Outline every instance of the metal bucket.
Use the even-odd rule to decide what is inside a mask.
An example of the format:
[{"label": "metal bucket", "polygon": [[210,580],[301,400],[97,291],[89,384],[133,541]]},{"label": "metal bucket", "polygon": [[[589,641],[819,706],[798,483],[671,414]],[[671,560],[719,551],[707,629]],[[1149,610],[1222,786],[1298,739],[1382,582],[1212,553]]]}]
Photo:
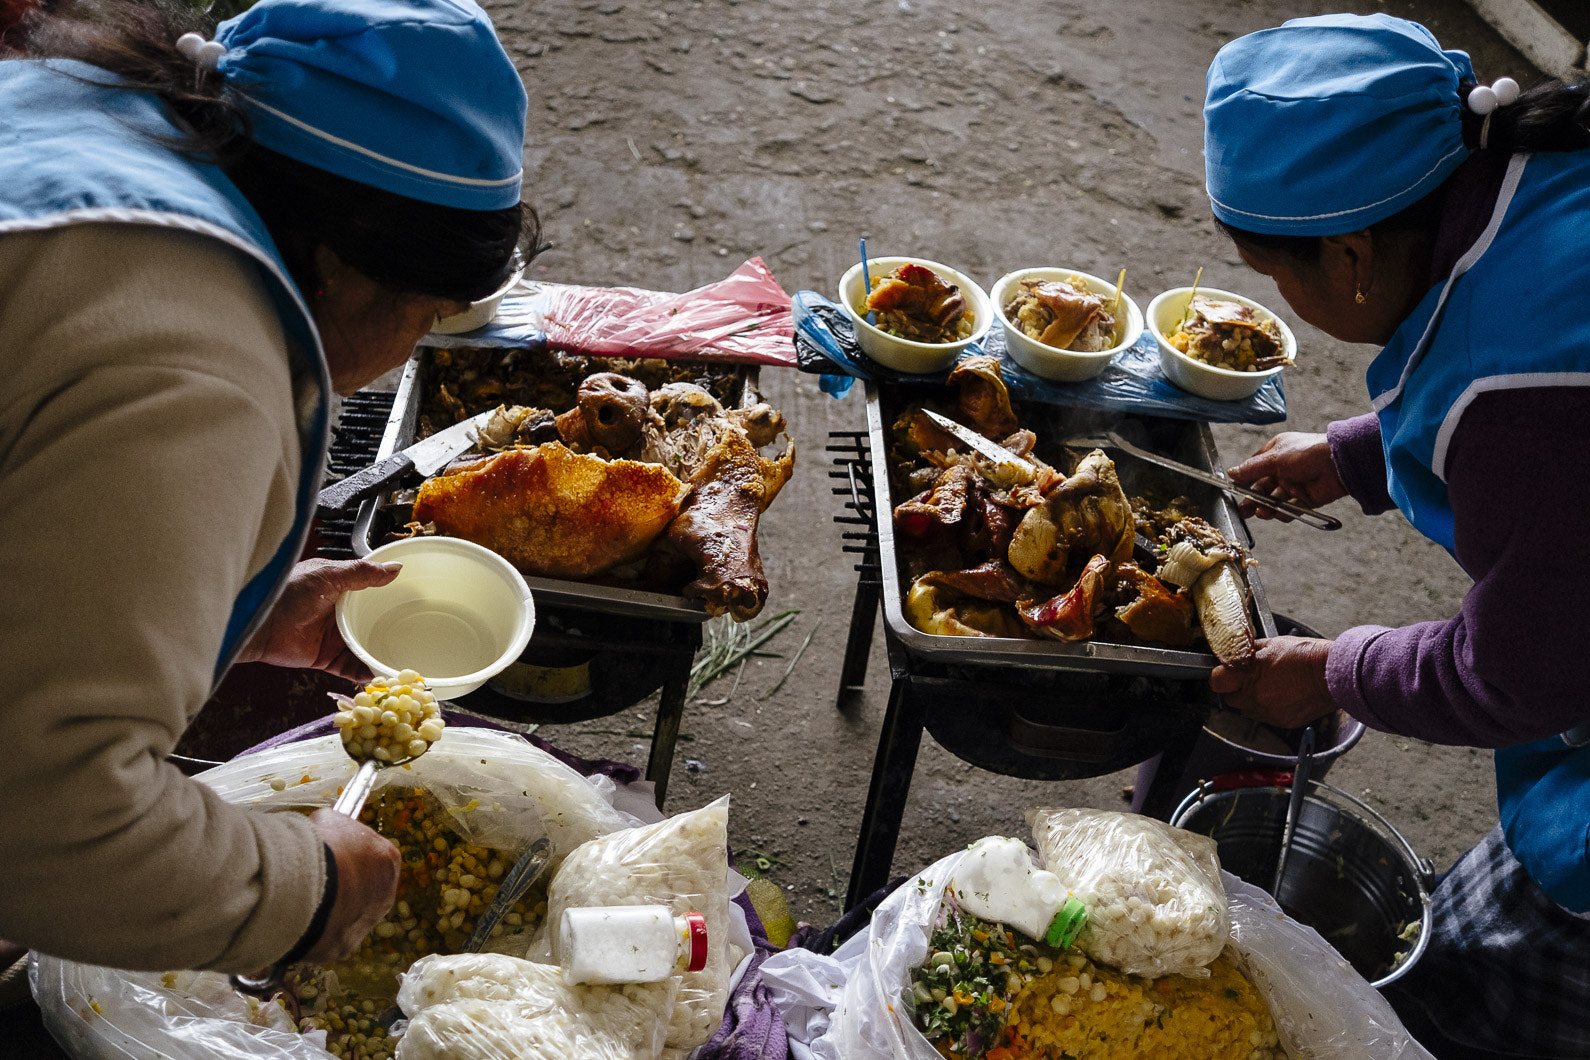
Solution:
[{"label": "metal bucket", "polygon": [[[1433,870],[1385,818],[1359,800],[1334,787],[1314,781],[1301,809],[1285,877],[1277,900],[1287,914],[1318,931],[1361,974],[1379,989],[1404,975],[1419,960],[1427,945],[1431,926],[1430,895]],[[1192,792],[1176,810],[1171,824],[1215,839],[1223,868],[1246,881],[1267,890],[1272,886],[1291,791],[1281,787]],[[1416,937],[1404,938],[1412,923],[1419,923]]]}]

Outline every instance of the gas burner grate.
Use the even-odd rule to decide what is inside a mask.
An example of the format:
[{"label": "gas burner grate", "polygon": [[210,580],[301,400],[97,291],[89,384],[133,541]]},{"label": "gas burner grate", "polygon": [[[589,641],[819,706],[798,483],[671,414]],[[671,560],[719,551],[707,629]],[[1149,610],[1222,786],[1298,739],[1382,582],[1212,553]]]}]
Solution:
[{"label": "gas burner grate", "polygon": [[[345,399],[332,431],[332,440],[328,453],[326,482],[334,482],[375,463],[396,395],[390,391],[362,390]],[[318,556],[331,559],[351,559],[355,557],[352,542],[357,507],[346,512],[321,517],[318,522]]]}]

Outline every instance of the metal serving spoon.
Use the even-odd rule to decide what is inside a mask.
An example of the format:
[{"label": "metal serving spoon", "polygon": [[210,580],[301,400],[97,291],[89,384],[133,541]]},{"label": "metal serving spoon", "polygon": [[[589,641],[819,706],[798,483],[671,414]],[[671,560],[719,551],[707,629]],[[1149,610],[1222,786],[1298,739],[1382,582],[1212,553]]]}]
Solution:
[{"label": "metal serving spoon", "polygon": [[[335,812],[357,819],[374,786],[379,769],[407,764],[419,756],[408,756],[388,762],[384,762],[371,758],[362,761],[357,771],[344,787],[331,808]],[[259,975],[233,975],[228,978],[232,987],[242,993],[265,1000],[275,995],[283,986],[288,965],[285,960],[279,960]]]}]

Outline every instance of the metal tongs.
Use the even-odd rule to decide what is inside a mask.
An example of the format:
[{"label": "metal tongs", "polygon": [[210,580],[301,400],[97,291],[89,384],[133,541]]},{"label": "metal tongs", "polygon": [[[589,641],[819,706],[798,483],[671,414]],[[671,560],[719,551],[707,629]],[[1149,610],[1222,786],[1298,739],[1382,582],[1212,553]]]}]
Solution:
[{"label": "metal tongs", "polygon": [[1184,476],[1251,501],[1261,507],[1285,514],[1307,525],[1323,530],[1331,531],[1340,529],[1343,525],[1340,520],[1316,510],[1235,483],[1223,473],[1205,471],[1176,461],[1133,444],[1114,431],[1103,431],[1091,436],[1068,438],[1061,443],[1069,447],[1110,448],[1122,451],[1136,458],[1170,470]]},{"label": "metal tongs", "polygon": [[1279,904],[1282,884],[1295,836],[1297,824],[1309,789],[1316,738],[1316,727],[1310,723],[1301,734],[1277,865],[1272,884],[1271,894]]}]

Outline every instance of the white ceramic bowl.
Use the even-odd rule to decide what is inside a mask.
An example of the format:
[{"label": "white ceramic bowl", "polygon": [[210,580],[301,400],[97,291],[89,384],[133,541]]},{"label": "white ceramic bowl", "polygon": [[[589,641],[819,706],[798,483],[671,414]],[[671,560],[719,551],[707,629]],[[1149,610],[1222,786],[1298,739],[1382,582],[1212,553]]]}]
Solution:
[{"label": "white ceramic bowl", "polygon": [[524,270],[521,265],[496,292],[472,303],[464,312],[440,319],[431,329],[431,334],[451,335],[472,331],[484,326],[493,320],[505,296],[522,278]]},{"label": "white ceramic bowl", "polygon": [[839,284],[840,304],[855,323],[857,341],[863,351],[879,363],[900,372],[920,374],[939,371],[951,365],[966,348],[986,335],[994,319],[988,294],[965,274],[942,264],[918,257],[869,257],[868,263],[874,281],[887,277],[903,264],[912,263],[929,268],[950,283],[959,287],[972,317],[973,329],[968,338],[949,343],[924,343],[896,337],[867,322],[864,313],[858,314],[854,305],[865,300],[866,289],[859,261],[845,273]]},{"label": "white ceramic bowl", "polygon": [[[1162,368],[1173,383],[1194,394],[1214,400],[1241,400],[1254,394],[1270,379],[1286,369],[1284,365],[1262,371],[1248,372],[1216,367],[1184,354],[1169,343],[1167,336],[1174,333],[1193,295],[1193,288],[1183,287],[1164,292],[1149,302],[1146,325],[1157,340]],[[1233,301],[1250,307],[1263,317],[1275,322],[1282,337],[1283,352],[1289,360],[1295,360],[1297,353],[1296,339],[1286,322],[1257,302],[1235,293],[1199,286],[1196,294],[1218,300]]]},{"label": "white ceramic bowl", "polygon": [[1064,350],[1043,343],[1025,334],[1018,325],[1005,316],[1004,306],[1016,293],[1023,280],[1082,280],[1089,290],[1108,299],[1114,297],[1115,283],[1072,269],[1043,267],[1024,269],[1008,273],[993,285],[989,295],[995,313],[1004,330],[1009,351],[1015,361],[1042,378],[1063,382],[1083,381],[1099,374],[1119,352],[1137,343],[1143,329],[1143,312],[1124,291],[1120,298],[1126,312],[1122,340],[1107,350],[1089,353]]},{"label": "white ceramic bowl", "polygon": [[419,671],[439,700],[454,699],[475,690],[521,656],[532,634],[535,617],[532,595],[521,574],[501,556],[479,545],[458,538],[430,536],[395,541],[372,551],[367,558],[375,562],[401,562],[404,568],[390,584],[343,594],[336,606],[337,626],[348,647],[379,676],[394,676],[404,668]]}]

